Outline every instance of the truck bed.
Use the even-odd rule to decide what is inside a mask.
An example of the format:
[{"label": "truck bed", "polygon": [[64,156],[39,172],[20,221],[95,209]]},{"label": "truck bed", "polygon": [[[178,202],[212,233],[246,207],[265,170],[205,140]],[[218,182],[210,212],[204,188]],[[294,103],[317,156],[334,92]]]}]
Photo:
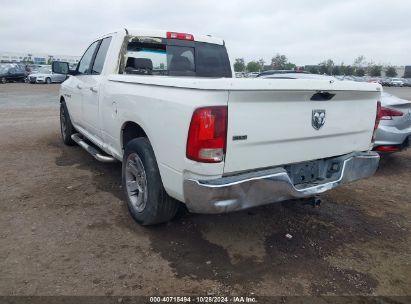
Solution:
[{"label": "truck bed", "polygon": [[[122,75],[111,75],[108,80],[116,82],[135,83],[140,85],[159,86],[197,90],[228,91],[228,128],[226,154],[224,165],[224,174],[260,169],[341,155],[356,151],[365,151],[370,149],[376,110],[376,104],[380,97],[381,87],[377,84],[342,81],[291,79],[208,79],[185,77],[177,77]],[[316,110],[325,112],[325,124],[317,131],[312,125],[313,114]],[[311,100],[312,96],[319,92],[325,92],[335,95],[329,100]]]}]

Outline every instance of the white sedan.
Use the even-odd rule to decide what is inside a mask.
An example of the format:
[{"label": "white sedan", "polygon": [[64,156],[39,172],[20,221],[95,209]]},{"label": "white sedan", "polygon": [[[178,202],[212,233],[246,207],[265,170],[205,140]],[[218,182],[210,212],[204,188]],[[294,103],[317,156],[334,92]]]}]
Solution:
[{"label": "white sedan", "polygon": [[34,73],[29,75],[28,79],[30,83],[44,83],[48,84],[55,83],[60,83],[66,80],[66,76],[62,74],[53,73],[50,67],[43,67]]}]

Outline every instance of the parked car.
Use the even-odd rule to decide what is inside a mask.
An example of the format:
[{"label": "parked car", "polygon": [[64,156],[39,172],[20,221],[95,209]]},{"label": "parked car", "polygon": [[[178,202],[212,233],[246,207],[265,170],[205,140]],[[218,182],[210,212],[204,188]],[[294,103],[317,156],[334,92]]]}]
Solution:
[{"label": "parked car", "polygon": [[403,78],[402,81],[403,79],[403,86],[407,87],[411,87],[411,79],[407,78]]},{"label": "parked car", "polygon": [[392,78],[391,81],[391,86],[402,87],[403,87],[404,83],[402,79],[400,78]]},{"label": "parked car", "polygon": [[[411,142],[411,101],[405,100],[385,92],[383,92],[381,96],[380,122],[376,131],[374,141],[374,150],[381,152],[394,152],[399,151],[410,146]],[[285,74],[269,75],[262,78],[275,79],[308,79],[331,80],[335,79],[331,76],[327,76],[312,74],[288,73],[290,74]]]},{"label": "parked car", "polygon": [[402,99],[383,91],[381,99],[381,103],[380,122],[375,137],[374,150],[381,152],[396,152],[409,147],[411,143],[411,101]]},{"label": "parked car", "polygon": [[[123,186],[131,215],[139,224],[148,225],[167,221],[174,217],[182,201],[190,211],[200,213],[224,213],[295,198],[310,197],[348,182],[368,177],[378,168],[379,154],[370,150],[377,119],[376,111],[382,88],[377,84],[304,79],[300,81],[271,79],[265,80],[234,78],[224,40],[210,36],[151,30],[123,29],[97,39],[86,50],[75,73],[62,84],[59,96],[62,141],[68,145],[78,144],[98,160],[105,162],[121,161]],[[68,62],[53,62],[53,72],[66,74],[70,72]]]},{"label": "parked car", "polygon": [[25,75],[25,71],[23,70],[18,66],[13,64],[3,64],[1,65],[0,66],[0,82],[4,84],[4,83],[9,82],[24,82],[26,76]]},{"label": "parked car", "polygon": [[392,86],[391,78],[384,78],[382,82],[382,85],[385,86],[390,86],[388,87]]},{"label": "parked car", "polygon": [[43,67],[38,69],[35,73],[30,74],[28,77],[30,83],[44,83],[48,84],[55,83],[60,83],[67,79],[66,75],[53,73],[51,67]]}]

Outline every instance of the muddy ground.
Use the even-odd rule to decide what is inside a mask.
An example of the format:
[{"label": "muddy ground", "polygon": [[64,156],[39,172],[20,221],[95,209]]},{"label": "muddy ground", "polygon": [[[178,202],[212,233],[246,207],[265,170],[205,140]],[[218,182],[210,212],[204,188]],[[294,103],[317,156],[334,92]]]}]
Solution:
[{"label": "muddy ground", "polygon": [[[226,215],[193,215],[183,211],[179,218],[167,224],[154,227],[142,227],[134,223],[128,213],[121,185],[121,165],[99,163],[79,147],[65,147],[60,140],[57,103],[58,85],[0,84],[0,295],[247,295],[411,295],[411,248],[410,244],[411,214],[411,150],[383,157],[377,174],[372,178],[344,186],[324,194],[322,206],[314,208],[299,201],[290,201]],[[397,94],[411,99],[411,89],[394,89]],[[291,240],[284,237],[287,233],[293,235]]]}]

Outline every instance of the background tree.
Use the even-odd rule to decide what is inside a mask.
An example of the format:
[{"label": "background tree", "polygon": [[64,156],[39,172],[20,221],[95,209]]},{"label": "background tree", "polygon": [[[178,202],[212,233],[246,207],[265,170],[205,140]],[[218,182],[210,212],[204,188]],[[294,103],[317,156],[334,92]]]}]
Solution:
[{"label": "background tree", "polygon": [[237,58],[236,60],[235,58],[234,68],[235,72],[244,72],[246,67],[245,64],[245,62],[243,58]]},{"label": "background tree", "polygon": [[337,66],[337,65],[333,67],[332,70],[332,75],[341,75],[341,70],[340,66]]},{"label": "background tree", "polygon": [[327,74],[328,71],[326,66],[325,62],[321,63],[320,62],[319,69],[319,74]]},{"label": "background tree", "polygon": [[272,58],[271,63],[271,68],[275,70],[280,70],[285,69],[285,67],[288,61],[287,57],[284,55],[280,55],[278,52],[275,57]]},{"label": "background tree", "polygon": [[259,62],[254,61],[250,61],[249,63],[248,61],[247,67],[247,71],[250,72],[259,72],[261,69],[261,64],[260,66]]},{"label": "background tree", "polygon": [[382,70],[382,66],[376,65],[371,65],[369,68],[369,75],[373,77],[380,77],[381,75]]},{"label": "background tree", "polygon": [[364,56],[363,55],[359,55],[354,61],[353,65],[355,68],[355,75],[361,77],[363,77],[364,76],[366,71],[364,67],[366,66],[366,60]]},{"label": "background tree", "polygon": [[361,77],[365,76],[365,69],[361,67],[357,67],[359,68],[356,68],[355,73],[355,75]]},{"label": "background tree", "polygon": [[319,74],[319,68],[315,66],[311,66],[310,68],[309,66],[308,72],[314,74]]},{"label": "background tree", "polygon": [[284,65],[284,69],[287,70],[294,70],[298,67],[293,63],[288,62]]},{"label": "background tree", "polygon": [[388,77],[395,77],[397,76],[397,72],[395,68],[396,67],[391,66],[388,66],[385,71],[385,75]]},{"label": "background tree", "polygon": [[350,76],[354,75],[354,67],[350,65],[346,66],[342,65],[341,68],[341,72],[343,75]]},{"label": "background tree", "polygon": [[366,64],[366,60],[364,56],[362,55],[358,56],[354,61],[354,64],[353,65],[358,68],[361,68],[365,66]]},{"label": "background tree", "polygon": [[47,64],[50,65],[52,64],[53,60],[54,59],[52,55],[48,55],[48,57]]},{"label": "background tree", "polygon": [[320,74],[326,74],[331,75],[334,67],[334,63],[333,60],[329,59],[325,61],[324,61],[319,64],[320,68],[319,69]]},{"label": "background tree", "polygon": [[263,60],[262,58],[258,60],[258,62],[261,68],[260,69],[262,72],[264,69],[265,63],[264,58]]}]

